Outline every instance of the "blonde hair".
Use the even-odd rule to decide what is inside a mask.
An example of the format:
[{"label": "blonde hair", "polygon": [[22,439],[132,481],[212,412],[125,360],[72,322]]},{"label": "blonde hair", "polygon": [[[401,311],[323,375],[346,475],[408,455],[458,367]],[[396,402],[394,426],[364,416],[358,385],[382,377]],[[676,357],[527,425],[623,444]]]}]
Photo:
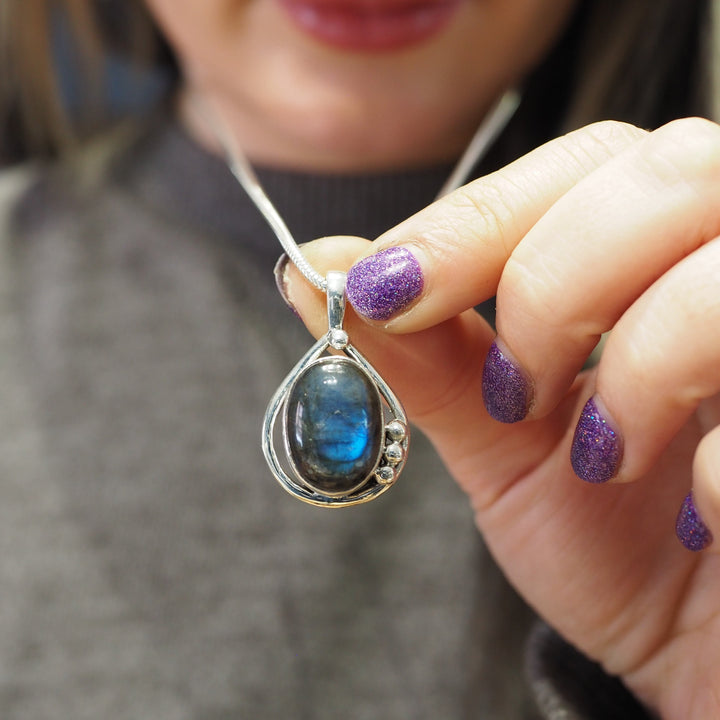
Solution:
[{"label": "blonde hair", "polygon": [[[101,59],[109,46],[119,50],[138,65],[155,62],[159,38],[140,0],[0,0],[0,157],[2,153],[3,126],[12,126],[28,151],[46,153],[71,146],[78,137],[100,127],[103,123]],[[602,118],[617,118],[650,128],[677,115],[700,114],[711,116],[718,107],[718,82],[708,74],[717,65],[715,61],[720,40],[711,29],[716,26],[713,9],[720,7],[720,0],[695,0],[686,3],[675,0],[625,0],[621,3],[609,3],[605,0],[578,0],[579,38],[575,67],[562,69],[574,75],[562,129],[568,130]],[[56,18],[65,17],[74,37],[74,46],[81,60],[78,70],[83,88],[82,106],[71,118],[62,100],[51,46]],[[119,15],[123,22],[122,40],[102,15],[114,7],[115,23]]]}]

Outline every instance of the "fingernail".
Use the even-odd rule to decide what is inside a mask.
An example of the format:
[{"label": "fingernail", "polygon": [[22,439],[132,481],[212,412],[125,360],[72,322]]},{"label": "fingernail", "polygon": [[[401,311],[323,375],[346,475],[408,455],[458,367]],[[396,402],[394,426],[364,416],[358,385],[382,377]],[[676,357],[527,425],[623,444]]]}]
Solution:
[{"label": "fingernail", "polygon": [[482,378],[482,393],[485,406],[491,417],[502,423],[514,423],[520,421],[526,417],[529,408],[531,397],[531,388],[523,372],[507,356],[498,346],[496,341],[492,343],[486,358]]},{"label": "fingernail", "polygon": [[419,264],[410,251],[401,247],[393,247],[381,251],[358,262],[348,271],[346,285],[347,298],[358,313],[372,320],[387,320],[400,312],[419,296],[423,288],[423,275]]},{"label": "fingernail", "polygon": [[299,318],[300,316],[289,297],[287,286],[287,269],[289,265],[289,257],[284,252],[279,258],[274,268],[274,275],[276,286],[281,297],[290,310]]},{"label": "fingernail", "polygon": [[621,436],[611,426],[604,415],[599,409],[595,397],[588,400],[582,412],[576,428],[572,445],[571,456],[572,467],[579,478],[592,483],[602,483],[611,479],[617,474],[622,458],[623,449]]},{"label": "fingernail", "polygon": [[695,506],[692,491],[685,498],[677,517],[676,526],[676,534],[681,543],[689,550],[697,552],[706,548],[713,542],[713,536],[700,517]]}]

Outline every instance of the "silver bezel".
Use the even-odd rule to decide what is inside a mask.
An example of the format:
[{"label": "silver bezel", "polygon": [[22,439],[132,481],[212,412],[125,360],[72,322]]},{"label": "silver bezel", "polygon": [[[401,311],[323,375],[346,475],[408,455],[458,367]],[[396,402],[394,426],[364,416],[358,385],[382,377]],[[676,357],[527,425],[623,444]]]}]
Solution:
[{"label": "silver bezel", "polygon": [[348,356],[334,355],[325,355],[310,362],[298,372],[294,379],[290,384],[285,395],[286,401],[292,393],[297,383],[306,371],[314,366],[319,365],[338,362],[352,365],[367,377],[378,399],[382,419],[379,435],[378,451],[373,464],[371,471],[350,490],[335,492],[322,492],[310,482],[304,478],[294,461],[290,448],[290,440],[288,430],[288,409],[287,402],[283,402],[282,425],[284,447],[287,459],[296,477],[309,489],[316,494],[323,494],[329,497],[340,497],[351,495],[367,484],[368,480],[372,477],[380,463],[385,447],[383,442],[385,431],[382,397],[373,379],[361,365]]},{"label": "silver bezel", "polygon": [[[387,491],[395,482],[405,463],[409,442],[409,430],[406,416],[401,404],[390,388],[372,366],[351,344],[341,349],[344,356],[332,354],[332,358],[353,362],[368,375],[380,395],[383,412],[383,439],[380,452],[375,465],[367,478],[352,491],[340,494],[330,494],[318,492],[298,473],[288,451],[287,430],[283,421],[283,442],[285,453],[285,461],[296,477],[291,477],[280,462],[275,445],[275,427],[279,413],[284,410],[288,395],[301,373],[308,367],[319,360],[331,345],[330,332],[314,344],[287,376],[270,401],[265,416],[262,433],[262,444],[264,455],[273,474],[284,489],[296,498],[313,505],[323,507],[347,507],[367,502]],[[384,449],[393,442],[386,432],[387,424],[395,420],[401,422],[407,430],[404,439],[399,443],[404,449],[403,459],[394,466],[395,479],[388,483],[380,483],[375,477],[375,471],[384,464]]]}]

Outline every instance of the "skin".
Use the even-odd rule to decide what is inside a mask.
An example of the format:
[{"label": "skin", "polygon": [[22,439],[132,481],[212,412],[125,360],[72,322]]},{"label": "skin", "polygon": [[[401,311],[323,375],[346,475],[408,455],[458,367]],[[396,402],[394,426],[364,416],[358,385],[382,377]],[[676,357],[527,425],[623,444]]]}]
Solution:
[{"label": "skin", "polygon": [[[720,716],[720,542],[698,555],[685,550],[674,537],[674,520],[681,500],[692,486],[705,525],[720,539],[720,336],[712,329],[720,326],[720,208],[720,128],[707,120],[680,120],[652,133],[612,122],[600,123],[555,140],[509,166],[446,197],[370,243],[362,238],[328,238],[306,245],[303,251],[318,271],[345,270],[360,258],[392,245],[411,250],[425,273],[424,292],[410,308],[380,326],[348,313],[347,327],[353,340],[403,400],[410,417],[427,433],[471,502],[484,537],[510,580],[531,604],[572,643],[617,675],[650,707],[669,720],[703,720]],[[480,116],[502,88],[523,74],[558,30],[570,4],[536,0],[509,3],[473,0],[440,38],[411,50],[370,57],[323,48],[296,32],[269,1],[152,0],[148,3],[176,47],[186,73],[185,96],[198,91],[221,112],[249,155],[260,162],[313,170],[360,170],[419,165],[456,154]],[[495,334],[471,307],[497,294],[499,337],[532,383],[534,398],[529,419],[510,426],[491,420],[481,402],[482,361]],[[608,485],[589,485],[576,478],[569,461],[573,432],[584,403],[595,392],[625,443],[619,475]],[[289,267],[285,279],[287,295],[317,336],[327,331],[325,300]],[[580,369],[602,332],[612,329],[599,365],[589,372]],[[213,143],[187,103],[180,105],[185,121],[201,142]],[[475,36],[471,59],[463,33]]]},{"label": "skin", "polygon": [[[700,515],[716,537],[720,537],[720,375],[720,340],[710,330],[719,322],[720,216],[713,199],[720,190],[720,127],[706,120],[681,120],[652,133],[611,122],[590,126],[542,147],[499,172],[466,186],[388,232],[372,245],[359,238],[323,238],[303,248],[317,270],[346,269],[361,257],[391,245],[408,247],[424,268],[424,293],[409,310],[380,327],[352,316],[347,325],[351,338],[403,400],[409,415],[429,436],[471,502],[486,542],[516,588],[562,635],[623,680],[648,705],[668,720],[696,720],[720,716],[720,560],[717,543],[698,555],[688,551],[675,539],[674,520],[683,498],[692,485]],[[481,402],[482,360],[494,338],[493,330],[470,308],[497,292],[498,334],[531,380],[536,397],[529,419],[511,426],[489,418]],[[569,461],[573,432],[586,399],[596,392],[625,442],[625,455],[618,475],[609,485],[589,485],[576,478]],[[285,287],[292,302],[316,336],[327,330],[323,300],[289,267]],[[613,328],[597,368],[581,373],[583,362],[603,331]]]},{"label": "skin", "polygon": [[[558,32],[574,0],[466,0],[442,33],[421,44],[398,52],[369,54],[343,51],[316,42],[294,27],[274,0],[146,0],[149,7],[177,51],[185,76],[185,98],[194,92],[213,104],[251,159],[262,164],[309,170],[356,171],[408,167],[454,158],[464,147],[487,108],[537,61]],[[180,107],[186,122],[202,143],[212,147],[214,140],[186,102]]]}]

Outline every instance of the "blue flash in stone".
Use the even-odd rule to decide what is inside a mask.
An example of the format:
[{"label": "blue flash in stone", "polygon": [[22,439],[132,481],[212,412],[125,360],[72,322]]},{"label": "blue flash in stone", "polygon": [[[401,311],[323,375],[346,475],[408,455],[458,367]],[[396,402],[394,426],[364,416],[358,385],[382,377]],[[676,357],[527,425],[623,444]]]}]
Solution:
[{"label": "blue flash in stone", "polygon": [[300,477],[313,489],[327,495],[348,494],[362,485],[373,472],[379,460],[383,439],[383,413],[380,395],[370,377],[355,363],[343,357],[332,356],[323,358],[309,365],[299,376],[289,392],[285,412],[285,424],[289,456]]}]

